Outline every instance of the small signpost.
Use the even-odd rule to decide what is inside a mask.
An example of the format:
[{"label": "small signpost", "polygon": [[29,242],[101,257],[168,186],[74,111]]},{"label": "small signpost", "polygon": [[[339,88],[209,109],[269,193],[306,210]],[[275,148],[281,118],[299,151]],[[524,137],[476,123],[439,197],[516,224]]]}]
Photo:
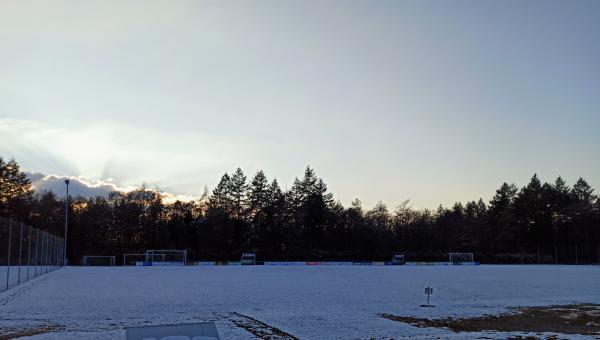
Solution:
[{"label": "small signpost", "polygon": [[433,288],[432,288],[428,286],[428,287],[425,288],[425,293],[427,296],[427,304],[425,305],[421,305],[421,307],[433,307],[433,305],[430,305],[430,295],[434,294],[433,293]]}]

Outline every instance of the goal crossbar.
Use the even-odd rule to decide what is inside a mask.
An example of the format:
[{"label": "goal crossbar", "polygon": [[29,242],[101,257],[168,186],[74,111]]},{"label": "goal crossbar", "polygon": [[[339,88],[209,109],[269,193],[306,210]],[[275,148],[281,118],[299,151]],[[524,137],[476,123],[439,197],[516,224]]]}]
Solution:
[{"label": "goal crossbar", "polygon": [[473,253],[467,253],[451,252],[453,253],[448,253],[449,258],[449,262],[453,264],[459,264],[474,263],[474,257]]},{"label": "goal crossbar", "polygon": [[187,261],[187,250],[160,249],[153,249],[151,250],[146,250],[145,254],[146,256],[146,261],[154,264],[161,265],[159,264],[168,265],[176,264],[185,265]]},{"label": "goal crossbar", "polygon": [[115,266],[115,256],[90,255],[85,255],[82,259],[82,264],[85,266]]}]

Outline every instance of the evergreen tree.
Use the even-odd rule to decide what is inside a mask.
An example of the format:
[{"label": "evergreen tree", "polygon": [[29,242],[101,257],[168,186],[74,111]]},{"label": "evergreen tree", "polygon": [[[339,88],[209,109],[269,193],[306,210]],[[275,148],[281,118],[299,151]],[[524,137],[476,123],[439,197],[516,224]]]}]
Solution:
[{"label": "evergreen tree", "polygon": [[249,213],[251,217],[261,212],[268,205],[270,197],[270,190],[268,181],[263,171],[259,170],[255,175],[252,180],[250,186],[248,198]]},{"label": "evergreen tree", "polygon": [[31,184],[25,173],[21,171],[17,162],[13,158],[6,163],[0,156],[0,216],[16,218],[23,220],[27,220],[29,216],[28,206],[33,197],[33,192]]},{"label": "evergreen tree", "polygon": [[232,174],[231,179],[229,182],[229,192],[231,199],[232,209],[231,213],[233,218],[239,220],[245,220],[245,213],[247,206],[247,194],[248,186],[246,182],[246,177],[241,169],[242,168],[237,168],[233,175]]},{"label": "evergreen tree", "polygon": [[586,203],[591,205],[597,199],[593,194],[594,189],[584,180],[581,178],[579,178],[573,187],[572,192],[574,199],[578,202]]},{"label": "evergreen tree", "polygon": [[226,173],[221,177],[220,181],[214,190],[212,195],[209,200],[209,211],[212,211],[213,213],[217,212],[221,214],[228,215],[233,209],[233,201],[231,193],[231,177]]}]

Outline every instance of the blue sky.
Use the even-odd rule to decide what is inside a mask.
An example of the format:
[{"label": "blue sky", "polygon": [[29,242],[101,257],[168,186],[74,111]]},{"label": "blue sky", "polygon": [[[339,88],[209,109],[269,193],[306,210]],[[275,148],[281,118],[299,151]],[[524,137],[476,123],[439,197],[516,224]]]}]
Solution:
[{"label": "blue sky", "polygon": [[597,188],[600,184],[600,94],[600,1],[139,1],[16,1],[0,3],[0,155],[16,158],[28,171],[109,181],[125,187],[145,182],[176,194],[200,195],[204,186],[214,187],[222,173],[240,166],[251,176],[259,167],[286,186],[310,163],[344,205],[357,196],[369,207],[379,200],[393,205],[410,198],[414,206],[431,208],[459,200],[488,199],[503,181],[525,184],[534,172],[550,182],[559,174],[572,183],[581,175]]}]

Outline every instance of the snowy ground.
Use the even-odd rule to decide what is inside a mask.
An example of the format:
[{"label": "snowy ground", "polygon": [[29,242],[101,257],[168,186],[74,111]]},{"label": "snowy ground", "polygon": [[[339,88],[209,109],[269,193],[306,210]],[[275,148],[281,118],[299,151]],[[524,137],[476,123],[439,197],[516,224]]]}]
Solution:
[{"label": "snowy ground", "polygon": [[[209,320],[216,321],[222,339],[250,339],[254,336],[233,322],[247,316],[302,339],[378,339],[418,337],[463,338],[485,336],[505,339],[508,333],[455,333],[445,329],[419,328],[382,318],[378,315],[384,313],[422,317],[437,317],[476,315],[504,312],[508,307],[587,303],[600,303],[600,266],[534,266],[523,266],[267,266],[171,267],[71,267],[58,270],[0,294],[0,329],[48,324],[57,325],[60,331],[32,336],[27,339],[124,339],[123,327],[147,324],[168,324]],[[420,308],[425,301],[424,286],[434,287],[433,308]]]}]

